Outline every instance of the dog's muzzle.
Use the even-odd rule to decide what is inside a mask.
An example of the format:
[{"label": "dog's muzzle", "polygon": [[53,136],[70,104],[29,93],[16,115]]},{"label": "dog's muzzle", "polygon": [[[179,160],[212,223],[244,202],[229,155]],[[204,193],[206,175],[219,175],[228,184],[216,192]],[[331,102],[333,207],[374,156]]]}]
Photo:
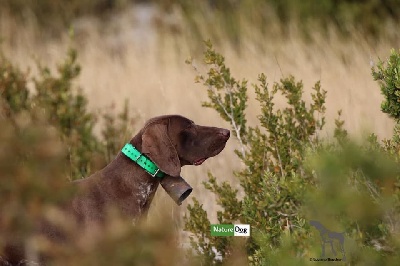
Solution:
[{"label": "dog's muzzle", "polygon": [[184,200],[189,196],[193,189],[192,188],[181,176],[177,177],[165,176],[160,182],[161,185],[170,197],[179,205],[181,205]]}]

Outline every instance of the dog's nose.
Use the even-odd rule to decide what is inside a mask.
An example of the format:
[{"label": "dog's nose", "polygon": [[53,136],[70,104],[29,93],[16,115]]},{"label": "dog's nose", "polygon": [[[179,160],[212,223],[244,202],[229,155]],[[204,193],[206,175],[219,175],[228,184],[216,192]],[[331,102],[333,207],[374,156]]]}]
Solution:
[{"label": "dog's nose", "polygon": [[220,129],[220,130],[219,134],[225,138],[225,139],[229,139],[230,135],[230,131],[226,129]]}]

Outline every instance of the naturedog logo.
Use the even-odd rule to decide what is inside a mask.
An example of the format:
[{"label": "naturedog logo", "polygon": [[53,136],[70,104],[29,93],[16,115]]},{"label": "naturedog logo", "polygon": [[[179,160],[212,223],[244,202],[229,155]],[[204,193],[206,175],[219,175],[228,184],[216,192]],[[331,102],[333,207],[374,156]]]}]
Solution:
[{"label": "naturedog logo", "polygon": [[238,225],[230,224],[214,224],[212,225],[211,226],[211,236],[250,236],[250,225],[246,224],[236,224]]}]

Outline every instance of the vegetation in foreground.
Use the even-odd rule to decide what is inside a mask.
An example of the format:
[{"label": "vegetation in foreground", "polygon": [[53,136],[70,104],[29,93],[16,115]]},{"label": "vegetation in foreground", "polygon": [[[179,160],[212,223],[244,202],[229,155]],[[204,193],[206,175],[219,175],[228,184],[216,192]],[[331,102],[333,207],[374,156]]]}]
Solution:
[{"label": "vegetation in foreground", "polygon": [[[185,217],[185,229],[193,233],[191,244],[197,259],[204,265],[223,264],[240,257],[252,265],[299,265],[308,264],[311,258],[321,258],[320,234],[310,226],[310,221],[315,220],[336,232],[344,232],[346,242],[344,255],[335,242],[337,254],[327,253],[330,258],[346,258],[346,263],[362,265],[369,263],[376,265],[395,265],[399,259],[399,208],[400,204],[399,175],[399,131],[397,126],[391,139],[379,142],[373,133],[358,144],[349,137],[340,116],[335,122],[334,139],[321,139],[317,134],[325,125],[324,115],[326,94],[318,81],[314,86],[310,104],[303,101],[303,84],[291,76],[269,86],[265,74],[259,74],[259,83],[252,85],[261,108],[258,125],[252,128],[246,124],[247,91],[249,86],[246,81],[233,78],[223,58],[208,42],[203,62],[208,66],[207,73],[196,76],[196,81],[203,83],[210,99],[203,106],[214,109],[229,123],[241,147],[235,152],[246,167],[232,174],[239,180],[240,188],[235,188],[228,182],[220,182],[210,172],[208,181],[204,183],[205,188],[215,194],[221,210],[217,212],[218,224],[251,224],[252,233],[245,243],[234,238],[212,237],[210,233],[210,222],[200,202],[196,198],[188,207],[188,213]],[[388,62],[381,62],[372,71],[374,78],[378,80],[385,98],[382,110],[398,121],[400,54],[393,50]],[[285,97],[287,102],[286,107],[278,108],[274,101],[278,95]],[[238,244],[243,247],[239,253]]]},{"label": "vegetation in foreground", "polygon": [[[55,207],[69,199],[75,193],[68,184],[69,180],[85,177],[103,166],[112,159],[123,144],[131,135],[135,121],[130,114],[127,104],[120,114],[115,115],[112,109],[107,109],[107,113],[94,114],[87,110],[87,99],[74,85],[74,80],[80,72],[80,68],[76,61],[76,52],[70,49],[65,60],[58,67],[58,71],[55,75],[46,67],[38,66],[40,74],[36,77],[29,76],[29,72],[22,72],[3,56],[0,56],[0,121],[2,128],[0,135],[1,142],[0,169],[0,254],[2,254],[6,243],[14,242],[23,245],[29,262],[38,262],[38,254],[43,253],[49,258],[48,265],[163,265],[174,265],[180,258],[174,224],[167,212],[160,210],[159,215],[163,223],[153,221],[132,226],[132,222],[123,218],[116,210],[111,210],[105,228],[92,230],[87,236],[76,235],[76,226]],[[36,234],[35,230],[38,222],[44,219],[61,228],[68,234],[68,245],[52,243]],[[93,133],[95,125],[101,126],[101,137]]]},{"label": "vegetation in foreground", "polygon": [[[326,93],[318,82],[314,85],[311,104],[303,101],[303,85],[293,77],[284,77],[281,81],[270,86],[265,75],[260,75],[258,84],[252,85],[261,108],[258,125],[254,127],[247,126],[246,113],[248,82],[233,78],[222,57],[208,43],[204,61],[209,68],[205,75],[199,75],[196,80],[204,84],[209,94],[209,101],[203,105],[217,111],[223,119],[231,123],[233,132],[240,144],[237,154],[246,167],[232,174],[240,181],[240,188],[234,188],[228,183],[219,183],[211,173],[204,187],[216,194],[221,210],[217,214],[219,223],[249,223],[252,227],[252,236],[246,239],[210,237],[210,222],[200,202],[195,199],[189,207],[185,220],[185,229],[193,233],[191,262],[206,265],[228,263],[234,259],[255,265],[276,264],[307,264],[310,258],[320,256],[321,248],[317,231],[310,227],[309,220],[317,220],[332,230],[345,233],[345,252],[347,261],[353,264],[369,263],[390,265],[399,260],[399,128],[395,129],[392,139],[379,142],[373,133],[360,144],[350,140],[340,116],[335,122],[334,140],[321,139],[317,133],[326,125],[324,117]],[[119,116],[110,114],[97,116],[87,110],[87,99],[73,84],[81,68],[76,62],[76,53],[71,49],[63,63],[59,65],[57,74],[51,73],[47,67],[38,66],[40,74],[35,78],[19,70],[5,56],[0,57],[1,124],[2,153],[0,157],[1,185],[0,250],[4,247],[5,241],[11,239],[24,239],[27,251],[49,251],[54,264],[79,264],[130,265],[133,261],[142,264],[173,263],[180,259],[176,237],[168,224],[145,224],[134,227],[117,214],[111,213],[107,228],[95,237],[76,242],[70,246],[57,247],[36,236],[33,231],[34,222],[44,217],[67,228],[72,234],[74,230],[63,223],[53,206],[68,199],[74,192],[65,188],[66,181],[86,176],[110,160],[130,133],[131,118],[127,106]],[[380,62],[372,72],[386,97],[381,109],[398,121],[398,100],[400,57],[399,52],[393,51],[387,62]],[[280,109],[273,103],[278,94],[287,99],[287,105]],[[99,121],[103,121],[102,137],[96,136],[92,130]]]}]

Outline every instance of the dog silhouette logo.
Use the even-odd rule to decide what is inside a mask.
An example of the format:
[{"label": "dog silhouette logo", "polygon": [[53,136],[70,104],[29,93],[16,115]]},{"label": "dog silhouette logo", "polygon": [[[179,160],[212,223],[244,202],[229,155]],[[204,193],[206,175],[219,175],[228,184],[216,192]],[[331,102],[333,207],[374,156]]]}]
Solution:
[{"label": "dog silhouette logo", "polygon": [[321,257],[325,259],[325,246],[326,244],[330,244],[331,250],[335,257],[337,253],[334,247],[334,246],[339,247],[342,254],[342,261],[346,261],[346,257],[344,249],[344,233],[334,232],[327,229],[319,222],[314,220],[310,221],[310,225],[314,227],[319,231],[321,240],[321,245],[322,253]]}]

